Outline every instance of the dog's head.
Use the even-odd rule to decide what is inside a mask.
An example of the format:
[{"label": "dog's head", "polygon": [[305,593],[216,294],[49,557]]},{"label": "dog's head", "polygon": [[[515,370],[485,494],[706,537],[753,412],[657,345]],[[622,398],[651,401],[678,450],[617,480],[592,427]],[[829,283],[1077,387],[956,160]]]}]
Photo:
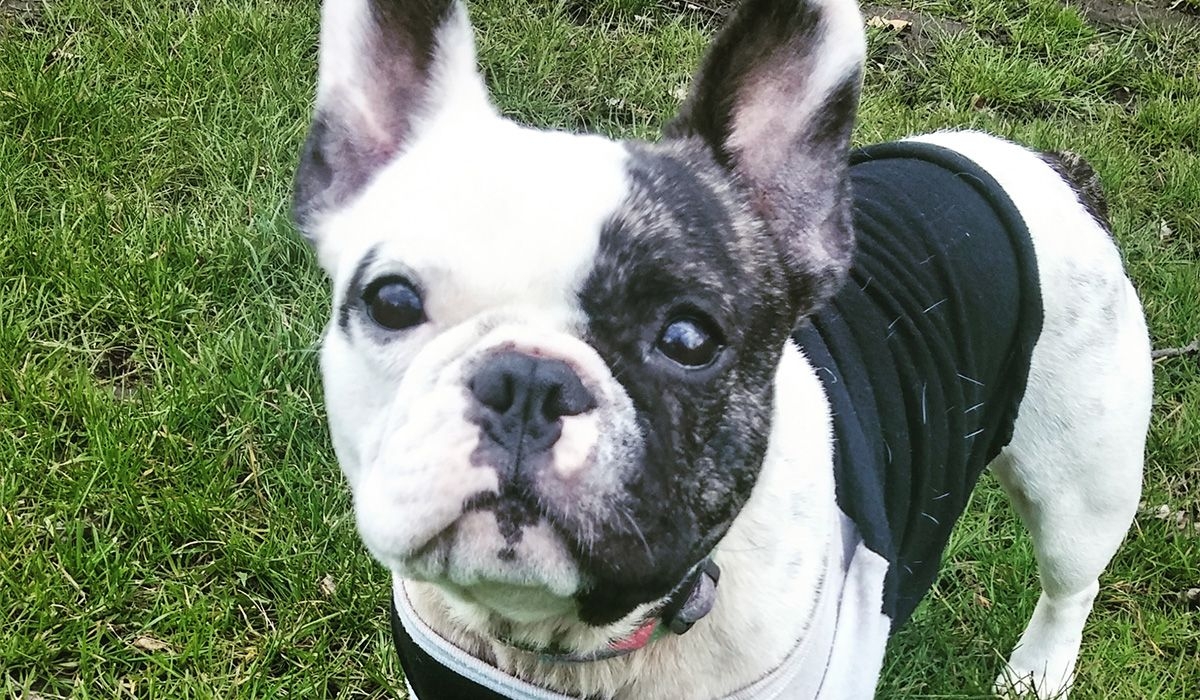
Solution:
[{"label": "dog's head", "polygon": [[769,441],[775,370],[793,324],[837,289],[853,249],[843,176],[858,94],[863,42],[857,6],[844,0],[750,0],[715,42],[690,96],[657,144],[527,129],[497,116],[476,69],[471,29],[463,6],[448,0],[327,0],[323,10],[317,107],[296,180],[295,216],[332,282],[334,304],[321,358],[335,450],[351,487],[361,537],[376,558],[404,577],[437,583],[454,596],[513,623],[566,618],[601,626],[667,594],[719,541],[751,493]]}]

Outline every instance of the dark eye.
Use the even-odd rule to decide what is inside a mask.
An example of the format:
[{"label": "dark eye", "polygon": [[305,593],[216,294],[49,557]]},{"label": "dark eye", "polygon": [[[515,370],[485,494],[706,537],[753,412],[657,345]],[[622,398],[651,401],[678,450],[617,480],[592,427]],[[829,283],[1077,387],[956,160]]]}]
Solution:
[{"label": "dark eye", "polygon": [[418,325],[426,320],[422,300],[418,291],[408,281],[401,278],[386,278],[372,283],[362,295],[372,321],[385,328],[392,330],[402,330]]},{"label": "dark eye", "polygon": [[702,368],[712,363],[724,348],[723,343],[712,323],[691,317],[673,319],[664,327],[655,346],[665,356],[681,366],[692,369]]}]

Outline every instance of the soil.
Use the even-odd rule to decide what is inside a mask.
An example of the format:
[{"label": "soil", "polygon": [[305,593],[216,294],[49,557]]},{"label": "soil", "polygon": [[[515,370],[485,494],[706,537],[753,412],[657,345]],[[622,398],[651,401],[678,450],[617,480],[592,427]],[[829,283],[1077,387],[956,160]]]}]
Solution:
[{"label": "soil", "polygon": [[862,6],[862,15],[869,20],[874,17],[879,17],[885,20],[902,20],[909,23],[899,34],[900,43],[908,50],[923,54],[933,48],[935,37],[960,34],[970,29],[966,24],[954,20],[936,17],[919,12],[887,6],[866,4]]},{"label": "soil", "polygon": [[1078,7],[1085,18],[1096,25],[1109,28],[1136,28],[1144,26],[1160,26],[1172,24],[1182,24],[1200,27],[1200,0],[1141,0],[1131,3],[1120,0],[1074,0],[1065,4]]},{"label": "soil", "polygon": [[[1132,29],[1147,26],[1160,26],[1174,24],[1181,24],[1200,27],[1200,0],[1064,0],[1065,5],[1077,7],[1085,18],[1099,27],[1117,29]],[[950,31],[954,33],[965,30],[965,25],[954,21],[937,18],[921,13],[885,5],[863,5],[863,14],[867,17],[874,15],[912,22],[912,33],[919,37],[928,37],[931,31]],[[665,4],[672,6],[683,6],[719,15],[725,15],[737,0],[671,0]]]},{"label": "soil", "polygon": [[42,2],[39,0],[0,0],[0,19],[14,18],[18,19],[22,19],[39,14],[42,9]]}]

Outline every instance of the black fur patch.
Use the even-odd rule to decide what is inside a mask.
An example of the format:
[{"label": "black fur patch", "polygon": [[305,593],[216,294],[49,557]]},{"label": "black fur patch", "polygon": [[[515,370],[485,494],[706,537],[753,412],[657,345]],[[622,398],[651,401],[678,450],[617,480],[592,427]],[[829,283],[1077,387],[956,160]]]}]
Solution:
[{"label": "black fur patch", "polygon": [[369,5],[373,21],[364,34],[363,55],[356,60],[365,74],[359,85],[367,85],[361,96],[371,114],[352,112],[349,100],[337,94],[318,107],[304,145],[294,182],[292,214],[297,226],[310,237],[313,216],[332,207],[341,205],[358,192],[381,167],[394,157],[409,136],[412,120],[423,109],[434,55],[437,29],[445,22],[454,4],[451,0],[376,0]]},{"label": "black fur patch", "polygon": [[482,492],[470,498],[464,506],[463,512],[493,511],[501,534],[507,546],[500,551],[508,551],[515,555],[514,546],[521,541],[525,527],[536,525],[542,517],[539,508],[527,497],[528,491],[524,489],[514,489],[511,481],[499,494],[495,492]]},{"label": "black fur patch", "polygon": [[[773,402],[773,376],[795,315],[786,295],[782,262],[757,223],[745,215],[746,205],[706,148],[682,149],[675,146],[631,146],[631,195],[603,229],[595,265],[580,292],[580,302],[589,319],[586,339],[603,357],[632,400],[643,439],[640,463],[629,472],[624,503],[600,524],[600,535],[574,552],[592,587],[579,596],[581,619],[594,625],[615,621],[637,605],[665,596],[723,535],[751,492],[766,450]],[[701,370],[684,370],[655,352],[654,343],[662,327],[681,308],[703,313],[719,324],[728,345],[716,364]]]}]

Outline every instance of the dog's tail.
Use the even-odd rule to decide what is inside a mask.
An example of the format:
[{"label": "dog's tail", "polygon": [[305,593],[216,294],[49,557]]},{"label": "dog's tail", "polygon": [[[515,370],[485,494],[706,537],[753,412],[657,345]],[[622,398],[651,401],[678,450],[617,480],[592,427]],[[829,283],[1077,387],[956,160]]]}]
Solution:
[{"label": "dog's tail", "polygon": [[1079,154],[1069,151],[1060,151],[1056,152],[1042,152],[1040,156],[1076,193],[1081,203],[1102,228],[1111,233],[1111,227],[1108,211],[1108,202],[1099,176],[1090,164]]}]

